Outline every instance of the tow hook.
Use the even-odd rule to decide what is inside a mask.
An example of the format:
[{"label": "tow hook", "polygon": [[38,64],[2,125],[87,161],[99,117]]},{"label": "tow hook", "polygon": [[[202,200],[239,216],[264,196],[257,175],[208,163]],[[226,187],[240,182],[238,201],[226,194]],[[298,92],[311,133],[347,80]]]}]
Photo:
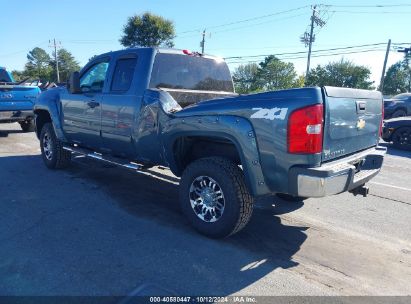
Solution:
[{"label": "tow hook", "polygon": [[361,195],[364,197],[366,197],[368,195],[369,191],[369,187],[364,185],[360,185],[362,186],[358,186],[358,187],[351,190],[349,192],[353,194],[354,196]]}]

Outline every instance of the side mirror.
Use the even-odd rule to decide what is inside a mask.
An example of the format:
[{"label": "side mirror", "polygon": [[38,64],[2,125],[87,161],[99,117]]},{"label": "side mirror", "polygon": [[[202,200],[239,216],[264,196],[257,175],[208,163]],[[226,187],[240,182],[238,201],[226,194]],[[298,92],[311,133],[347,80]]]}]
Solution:
[{"label": "side mirror", "polygon": [[82,92],[81,88],[80,87],[80,81],[79,72],[74,72],[72,73],[71,74],[68,83],[68,89],[71,94],[78,94]]}]

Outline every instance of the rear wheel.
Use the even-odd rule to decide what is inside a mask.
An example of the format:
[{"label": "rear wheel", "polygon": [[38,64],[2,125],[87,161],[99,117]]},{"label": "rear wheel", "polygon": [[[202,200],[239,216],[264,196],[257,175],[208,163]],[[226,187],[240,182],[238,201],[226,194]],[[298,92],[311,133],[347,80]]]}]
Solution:
[{"label": "rear wheel", "polygon": [[411,150],[411,128],[409,127],[404,127],[396,130],[392,136],[393,143],[394,147],[399,148],[397,149]]},{"label": "rear wheel", "polygon": [[253,198],[250,194],[246,186],[242,170],[234,163],[227,159],[219,157],[211,157],[197,160],[190,164],[185,170],[181,179],[180,186],[180,199],[181,209],[193,227],[201,233],[209,237],[218,238],[226,237],[236,233],[245,227],[252,215],[253,203]]},{"label": "rear wheel", "polygon": [[24,131],[22,132],[34,132],[35,130],[35,125],[33,120],[28,120],[24,121],[18,123],[20,124],[22,130]]},{"label": "rear wheel", "polygon": [[40,138],[40,144],[42,156],[44,162],[47,167],[51,169],[58,169],[67,167],[71,161],[71,152],[63,149],[63,145],[61,141],[57,138],[55,134],[54,129],[51,123],[45,123],[41,131]]},{"label": "rear wheel", "polygon": [[406,112],[404,110],[400,109],[401,110],[396,110],[392,115],[391,117],[394,118],[402,117],[406,116]]}]

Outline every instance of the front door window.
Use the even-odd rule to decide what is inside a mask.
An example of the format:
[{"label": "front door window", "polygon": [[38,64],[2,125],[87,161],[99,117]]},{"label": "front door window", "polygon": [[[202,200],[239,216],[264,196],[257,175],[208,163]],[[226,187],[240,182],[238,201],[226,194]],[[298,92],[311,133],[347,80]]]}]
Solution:
[{"label": "front door window", "polygon": [[101,62],[94,65],[81,76],[80,81],[80,87],[83,93],[95,93],[102,92],[103,89],[109,63],[107,62]]}]

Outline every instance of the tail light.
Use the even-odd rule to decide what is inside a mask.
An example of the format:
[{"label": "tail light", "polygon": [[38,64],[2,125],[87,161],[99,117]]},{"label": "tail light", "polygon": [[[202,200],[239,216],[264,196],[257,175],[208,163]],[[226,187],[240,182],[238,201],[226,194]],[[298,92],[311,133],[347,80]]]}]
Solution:
[{"label": "tail light", "polygon": [[316,105],[310,106],[295,110],[290,115],[288,123],[288,153],[303,153],[308,154],[319,153],[322,151],[323,133],[323,104],[318,104]]}]

